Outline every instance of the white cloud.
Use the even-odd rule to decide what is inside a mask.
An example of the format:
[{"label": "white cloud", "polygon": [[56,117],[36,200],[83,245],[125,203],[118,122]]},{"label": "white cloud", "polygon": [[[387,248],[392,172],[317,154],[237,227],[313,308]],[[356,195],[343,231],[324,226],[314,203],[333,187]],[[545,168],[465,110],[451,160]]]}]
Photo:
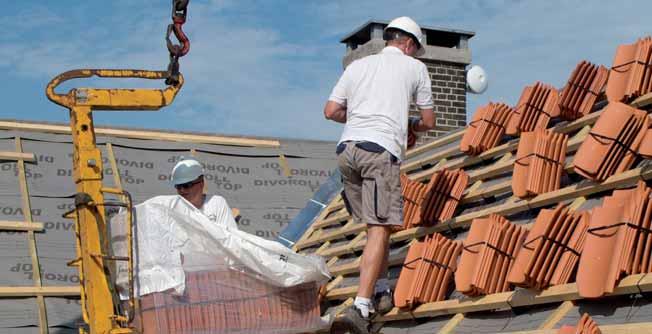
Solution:
[{"label": "white cloud", "polygon": [[[477,31],[470,43],[474,62],[485,67],[490,75],[490,88],[484,95],[469,97],[469,113],[490,100],[515,103],[523,87],[539,80],[558,86],[562,85],[576,63],[583,59],[609,65],[617,44],[633,42],[636,38],[651,33],[645,14],[652,10],[650,1],[600,2],[577,3],[559,0],[542,1],[386,1],[356,1],[300,2],[291,8],[277,7],[275,13],[255,2],[224,0],[192,0],[186,30],[192,41],[190,54],[181,60],[181,68],[187,79],[186,84],[173,105],[148,121],[147,116],[103,115],[99,119],[119,125],[157,127],[235,134],[336,140],[341,130],[339,125],[324,120],[321,111],[325,100],[341,71],[340,61],[345,51],[339,39],[371,18],[387,20],[399,15],[411,15],[421,24]],[[0,29],[17,33],[0,36],[0,69],[35,83],[34,95],[42,95],[42,87],[53,75],[69,69],[84,67],[115,67],[165,69],[168,59],[163,37],[170,13],[168,7],[149,1],[118,0],[108,3],[82,3],[72,11],[51,7],[30,6],[14,15],[0,18]]]}]

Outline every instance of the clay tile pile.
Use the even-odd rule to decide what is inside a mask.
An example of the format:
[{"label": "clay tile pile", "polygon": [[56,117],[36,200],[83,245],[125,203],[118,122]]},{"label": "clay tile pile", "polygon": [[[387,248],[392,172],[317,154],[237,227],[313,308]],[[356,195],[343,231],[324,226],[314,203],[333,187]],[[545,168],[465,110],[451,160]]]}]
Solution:
[{"label": "clay tile pile", "polygon": [[650,234],[650,220],[652,213],[652,202],[650,198],[651,190],[641,181],[635,189],[625,190],[615,190],[612,196],[605,197],[602,206],[594,208],[591,216],[586,243],[580,259],[577,275],[577,283],[580,296],[587,298],[595,298],[613,292],[615,286],[621,276],[635,274],[652,272],[652,238]]},{"label": "clay tile pile", "polygon": [[489,103],[489,104],[478,108],[475,113],[472,120],[469,124],[461,141],[460,146],[461,151],[471,155],[477,155],[485,151],[494,147],[498,144],[505,133],[505,128],[511,116],[515,112],[512,108],[505,104],[501,103]]},{"label": "clay tile pile", "polygon": [[455,277],[456,290],[468,296],[476,296],[508,291],[512,289],[507,279],[507,275],[513,264],[518,251],[521,247],[527,234],[527,229],[511,223],[503,217],[492,213],[489,217],[476,219],[472,223],[469,233],[464,243],[464,247]]},{"label": "clay tile pile", "polygon": [[545,193],[559,189],[566,156],[566,149],[568,138],[566,134],[558,133],[541,129],[531,132],[526,132],[522,133],[519,143],[513,172],[512,183],[513,195],[523,198]]},{"label": "clay tile pile", "polygon": [[396,307],[403,308],[412,308],[419,304],[444,300],[448,291],[450,281],[457,264],[457,259],[462,249],[462,244],[435,233],[431,236],[426,236],[424,241],[416,241],[411,245],[403,265],[394,293],[394,302]]},{"label": "clay tile pile", "polygon": [[551,86],[538,82],[531,86],[526,86],[522,93],[513,115],[507,125],[506,130],[506,134],[511,135],[517,135],[523,132],[528,132],[537,129],[543,129],[547,128],[550,119],[559,115],[559,107],[558,105],[559,95],[556,89]]},{"label": "clay tile pile", "polygon": [[637,151],[649,127],[649,120],[646,112],[618,102],[612,102],[607,105],[587,137],[578,149],[573,162],[575,171],[579,174],[589,179],[601,182],[610,176],[627,170],[635,160]]},{"label": "clay tile pile", "polygon": [[609,76],[606,91],[606,96],[609,101],[617,101],[626,102],[652,91],[652,59],[650,56],[652,52],[652,38],[646,37],[637,41],[636,43],[627,45],[620,45],[617,49]]},{"label": "clay tile pile", "polygon": [[149,294],[140,298],[140,308],[133,325],[143,329],[142,334],[167,333],[209,333],[242,332],[275,332],[282,328],[316,328],[320,323],[320,310],[317,296],[318,290],[314,282],[302,284],[288,288],[281,288],[270,285],[247,274],[234,271],[203,272],[186,272],[186,293],[181,296],[170,293],[160,292]]},{"label": "clay tile pile", "polygon": [[593,106],[607,81],[610,72],[603,66],[598,66],[586,61],[582,61],[577,65],[563,90],[561,91],[559,105],[561,118],[568,120],[574,120],[582,117],[590,113]]},{"label": "clay tile pile", "polygon": [[427,185],[420,182],[411,180],[406,175],[401,175],[402,193],[404,197],[404,217],[403,228],[410,228],[420,225],[429,225],[452,218],[462,195],[468,183],[469,177],[463,170],[457,170],[449,171],[444,169],[434,173]]},{"label": "clay tile pile", "polygon": [[588,314],[589,313],[584,313],[578,322],[576,326],[565,325],[560,328],[557,333],[560,334],[600,334],[602,333],[598,326],[595,322]]},{"label": "clay tile pile", "polygon": [[541,290],[549,286],[568,283],[574,271],[585,243],[589,221],[589,212],[570,212],[566,205],[560,204],[554,209],[545,209],[541,210],[536,220],[516,258],[515,262],[508,276],[508,281],[515,285],[528,288],[533,288]]}]

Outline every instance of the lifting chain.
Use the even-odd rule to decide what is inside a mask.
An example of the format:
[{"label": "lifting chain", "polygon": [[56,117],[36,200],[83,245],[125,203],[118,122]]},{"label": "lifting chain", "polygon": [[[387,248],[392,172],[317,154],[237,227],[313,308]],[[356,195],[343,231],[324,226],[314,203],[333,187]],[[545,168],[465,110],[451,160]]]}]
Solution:
[{"label": "lifting chain", "polygon": [[[168,25],[166,35],[166,41],[169,54],[169,63],[167,71],[167,77],[165,83],[168,85],[177,85],[179,81],[179,58],[187,54],[190,48],[190,41],[183,31],[181,26],[186,22],[187,8],[189,0],[172,0],[172,23]],[[179,44],[174,44],[170,38],[173,33],[175,37],[178,40]]]}]

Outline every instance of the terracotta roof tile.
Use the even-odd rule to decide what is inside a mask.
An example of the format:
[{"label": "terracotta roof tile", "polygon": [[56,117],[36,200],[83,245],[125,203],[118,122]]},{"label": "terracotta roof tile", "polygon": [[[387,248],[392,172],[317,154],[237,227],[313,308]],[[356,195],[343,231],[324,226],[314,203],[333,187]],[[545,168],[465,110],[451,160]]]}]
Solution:
[{"label": "terracotta roof tile", "polygon": [[493,214],[486,218],[481,218],[473,221],[469,234],[464,242],[464,247],[457,272],[455,276],[456,290],[466,295],[473,296],[509,291],[510,285],[506,278],[508,273],[511,268],[517,253],[524,241],[528,231],[523,227],[512,224],[501,216]]},{"label": "terracotta roof tile", "polygon": [[549,85],[538,82],[531,86],[525,87],[513,114],[509,120],[506,127],[506,134],[513,135],[517,135],[523,132],[532,131],[536,129],[545,129],[552,118],[559,116],[559,94],[555,88]]},{"label": "terracotta roof tile", "polygon": [[149,294],[140,298],[141,310],[134,321],[134,326],[139,329],[141,325],[145,334],[149,333],[206,332],[221,332],[235,329],[249,331],[275,331],[281,328],[316,328],[320,323],[319,305],[317,301],[317,289],[314,283],[309,283],[287,288],[274,287],[251,276],[234,271],[222,271],[220,272],[186,272],[186,295],[178,296],[165,292]]},{"label": "terracotta roof tile", "polygon": [[463,170],[459,170],[449,171],[445,169],[434,173],[427,184],[412,180],[403,173],[401,177],[402,193],[404,200],[404,218],[403,227],[406,228],[423,225],[429,226],[441,221],[449,220],[453,215],[463,193],[468,183],[469,177]]},{"label": "terracotta roof tile", "polygon": [[517,152],[514,168],[512,182],[513,195],[523,198],[537,195],[559,189],[561,182],[561,178],[566,157],[566,148],[568,140],[568,136],[564,134],[543,130],[539,130],[532,132],[526,132],[522,133]]},{"label": "terracotta roof tile", "polygon": [[577,65],[560,94],[559,106],[560,108],[560,115],[563,119],[570,120],[574,120],[590,113],[593,106],[604,87],[607,81],[609,72],[606,67],[592,64],[586,61],[582,61]]},{"label": "terracotta roof tile", "polygon": [[606,90],[606,94],[609,101],[626,102],[652,91],[652,73],[650,69],[652,62],[650,55],[652,52],[652,38],[648,37],[637,40],[634,44],[620,45],[617,49],[610,72]]},{"label": "terracotta roof tile", "polygon": [[635,154],[647,131],[650,122],[646,112],[618,102],[613,102],[608,104],[587,137],[581,145],[576,154],[573,163],[578,174],[595,181],[603,181],[612,175],[629,169],[635,158]]},{"label": "terracotta roof tile", "polygon": [[452,276],[457,264],[457,259],[462,249],[461,243],[447,238],[439,234],[425,237],[424,241],[415,241],[409,249],[395,289],[394,300],[396,307],[403,308],[412,308],[420,304],[444,300]]},{"label": "terracotta roof tile", "polygon": [[460,143],[460,150],[471,155],[477,155],[496,146],[502,138],[505,132],[505,128],[509,120],[515,112],[512,108],[502,103],[488,103],[490,104],[478,108],[475,113],[471,122]]}]

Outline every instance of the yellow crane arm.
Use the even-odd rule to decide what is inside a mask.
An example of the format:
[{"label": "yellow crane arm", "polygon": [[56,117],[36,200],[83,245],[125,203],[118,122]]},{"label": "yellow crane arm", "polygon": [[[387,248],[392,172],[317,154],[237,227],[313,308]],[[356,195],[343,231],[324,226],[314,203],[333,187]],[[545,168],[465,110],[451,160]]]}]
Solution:
[{"label": "yellow crane arm", "polygon": [[52,102],[68,108],[75,106],[88,106],[95,110],[157,110],[172,103],[185,81],[180,73],[178,83],[171,85],[164,89],[112,89],[90,88],[78,88],[72,89],[66,94],[59,94],[55,92],[55,88],[62,83],[71,79],[88,78],[95,76],[105,78],[134,78],[158,80],[167,79],[168,72],[162,71],[116,69],[78,69],[65,72],[52,79],[46,87],[46,95]]}]

